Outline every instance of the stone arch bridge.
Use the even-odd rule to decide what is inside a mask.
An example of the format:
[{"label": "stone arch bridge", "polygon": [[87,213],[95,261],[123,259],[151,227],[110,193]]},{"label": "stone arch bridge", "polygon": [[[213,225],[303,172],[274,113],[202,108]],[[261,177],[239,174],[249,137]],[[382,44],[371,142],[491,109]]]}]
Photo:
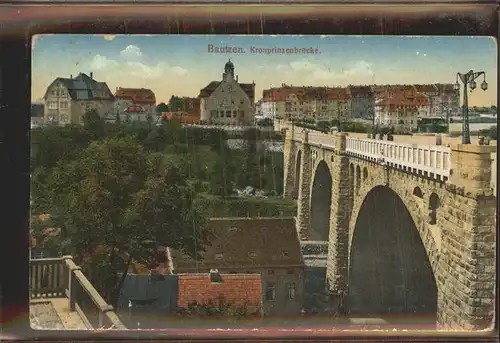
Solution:
[{"label": "stone arch bridge", "polygon": [[291,126],[287,131],[284,150],[285,166],[285,195],[298,200],[297,229],[302,241],[328,241],[327,274],[327,287],[333,299],[342,297],[350,314],[385,316],[396,315],[427,316],[441,329],[477,330],[491,327],[494,316],[496,273],[496,182],[492,176],[492,157],[496,147],[475,145],[437,146],[424,146],[369,139],[350,138],[347,133],[325,134]]}]

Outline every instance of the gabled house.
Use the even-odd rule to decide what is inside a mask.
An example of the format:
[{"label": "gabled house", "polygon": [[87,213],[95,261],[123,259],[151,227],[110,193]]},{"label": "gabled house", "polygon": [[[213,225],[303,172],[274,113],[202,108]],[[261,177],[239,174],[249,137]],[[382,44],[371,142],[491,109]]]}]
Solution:
[{"label": "gabled house", "polygon": [[255,83],[247,84],[238,82],[238,77],[234,73],[234,64],[229,60],[225,65],[222,77],[222,81],[212,81],[207,86],[200,90],[199,98],[200,100],[200,116],[201,121],[217,125],[252,125],[254,121],[254,115]]},{"label": "gabled house", "polygon": [[380,98],[376,102],[376,123],[382,126],[391,127],[408,132],[410,132],[418,127],[418,121],[420,117],[420,109],[429,107],[430,103],[429,99],[424,95],[408,89],[404,87],[399,88],[393,87]]},{"label": "gabled house", "polygon": [[303,307],[303,275],[305,266],[297,233],[294,218],[211,218],[208,223],[208,228],[214,235],[210,246],[207,246],[200,261],[196,261],[177,250],[169,249],[175,273],[206,273],[215,268],[222,273],[235,274],[260,274],[262,282],[264,314],[272,316],[279,315],[298,315]]},{"label": "gabled house", "polygon": [[48,87],[44,96],[44,117],[46,123],[50,123],[63,125],[70,124],[82,124],[85,112],[91,110],[96,110],[102,118],[112,112],[113,106],[113,95],[106,83],[95,80],[92,71],[89,76],[81,72],[77,77],[63,78],[58,76]]},{"label": "gabled house", "polygon": [[262,297],[261,280],[259,274],[222,274],[215,270],[208,273],[163,275],[146,275],[128,274],[125,278],[117,305],[118,315],[133,329],[139,321],[142,328],[160,328],[175,327],[178,318],[183,315],[190,316],[187,312],[197,305],[219,308],[228,307],[234,310],[245,310],[247,314],[259,317],[262,315]]},{"label": "gabled house", "polygon": [[115,116],[119,115],[121,121],[133,121],[137,120],[142,121],[147,121],[148,116],[149,117],[155,118],[156,104],[156,98],[154,93],[151,89],[139,88],[125,88],[117,87],[114,97],[114,107],[113,111]]}]

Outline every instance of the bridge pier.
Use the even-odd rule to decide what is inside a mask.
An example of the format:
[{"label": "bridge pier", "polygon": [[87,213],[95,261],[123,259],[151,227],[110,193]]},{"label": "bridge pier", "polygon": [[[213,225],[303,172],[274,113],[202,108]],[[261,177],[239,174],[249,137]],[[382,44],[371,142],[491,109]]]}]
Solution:
[{"label": "bridge pier", "polygon": [[295,164],[296,148],[295,144],[293,140],[294,134],[294,127],[293,125],[286,130],[286,133],[284,145],[284,188],[284,192],[283,196],[286,198],[292,198],[296,186],[295,183],[295,177],[297,172]]},{"label": "bridge pier", "polygon": [[311,148],[308,142],[308,131],[304,131],[300,169],[300,175],[298,196],[297,219],[297,229],[301,240],[309,240],[310,222],[310,205],[311,193],[310,195],[312,172],[312,161]]},{"label": "bridge pier", "polygon": [[437,223],[443,229],[441,254],[436,280],[438,284],[438,311],[437,316],[438,326],[443,329],[483,330],[493,326],[495,307],[496,259],[496,197],[491,187],[491,154],[496,147],[458,144],[452,148],[451,160],[453,168],[450,179],[450,183],[445,186],[448,192],[448,205]]},{"label": "bridge pier", "polygon": [[341,294],[347,293],[349,244],[349,200],[350,193],[349,184],[349,163],[348,156],[344,155],[345,149],[346,137],[346,133],[338,133],[335,138],[335,145],[337,148],[331,164],[332,168],[332,195],[330,219],[329,242],[327,266],[327,287],[334,300]]}]

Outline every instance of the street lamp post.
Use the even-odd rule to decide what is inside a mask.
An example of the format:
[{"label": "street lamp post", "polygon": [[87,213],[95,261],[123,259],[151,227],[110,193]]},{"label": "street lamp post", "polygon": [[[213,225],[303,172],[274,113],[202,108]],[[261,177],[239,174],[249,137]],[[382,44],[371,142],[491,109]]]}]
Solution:
[{"label": "street lamp post", "polygon": [[471,70],[465,74],[457,73],[456,83],[455,86],[455,91],[460,89],[459,78],[463,84],[463,114],[462,137],[462,144],[471,144],[470,129],[469,124],[468,101],[468,96],[467,91],[468,85],[472,91],[477,87],[475,80],[480,76],[483,75],[483,81],[481,87],[485,92],[489,86],[485,80],[485,71],[475,72]]}]

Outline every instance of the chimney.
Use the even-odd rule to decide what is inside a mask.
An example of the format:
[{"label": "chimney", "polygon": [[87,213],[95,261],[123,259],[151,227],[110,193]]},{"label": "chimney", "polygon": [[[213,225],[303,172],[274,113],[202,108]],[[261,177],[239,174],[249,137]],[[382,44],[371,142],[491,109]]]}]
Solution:
[{"label": "chimney", "polygon": [[93,72],[90,72],[90,78],[93,79]]},{"label": "chimney", "polygon": [[70,75],[70,79],[73,79],[72,74]]},{"label": "chimney", "polygon": [[238,83],[238,75],[236,75],[236,80]]},{"label": "chimney", "polygon": [[213,283],[219,283],[223,282],[222,278],[218,270],[219,269],[211,269],[210,272],[210,281]]}]

